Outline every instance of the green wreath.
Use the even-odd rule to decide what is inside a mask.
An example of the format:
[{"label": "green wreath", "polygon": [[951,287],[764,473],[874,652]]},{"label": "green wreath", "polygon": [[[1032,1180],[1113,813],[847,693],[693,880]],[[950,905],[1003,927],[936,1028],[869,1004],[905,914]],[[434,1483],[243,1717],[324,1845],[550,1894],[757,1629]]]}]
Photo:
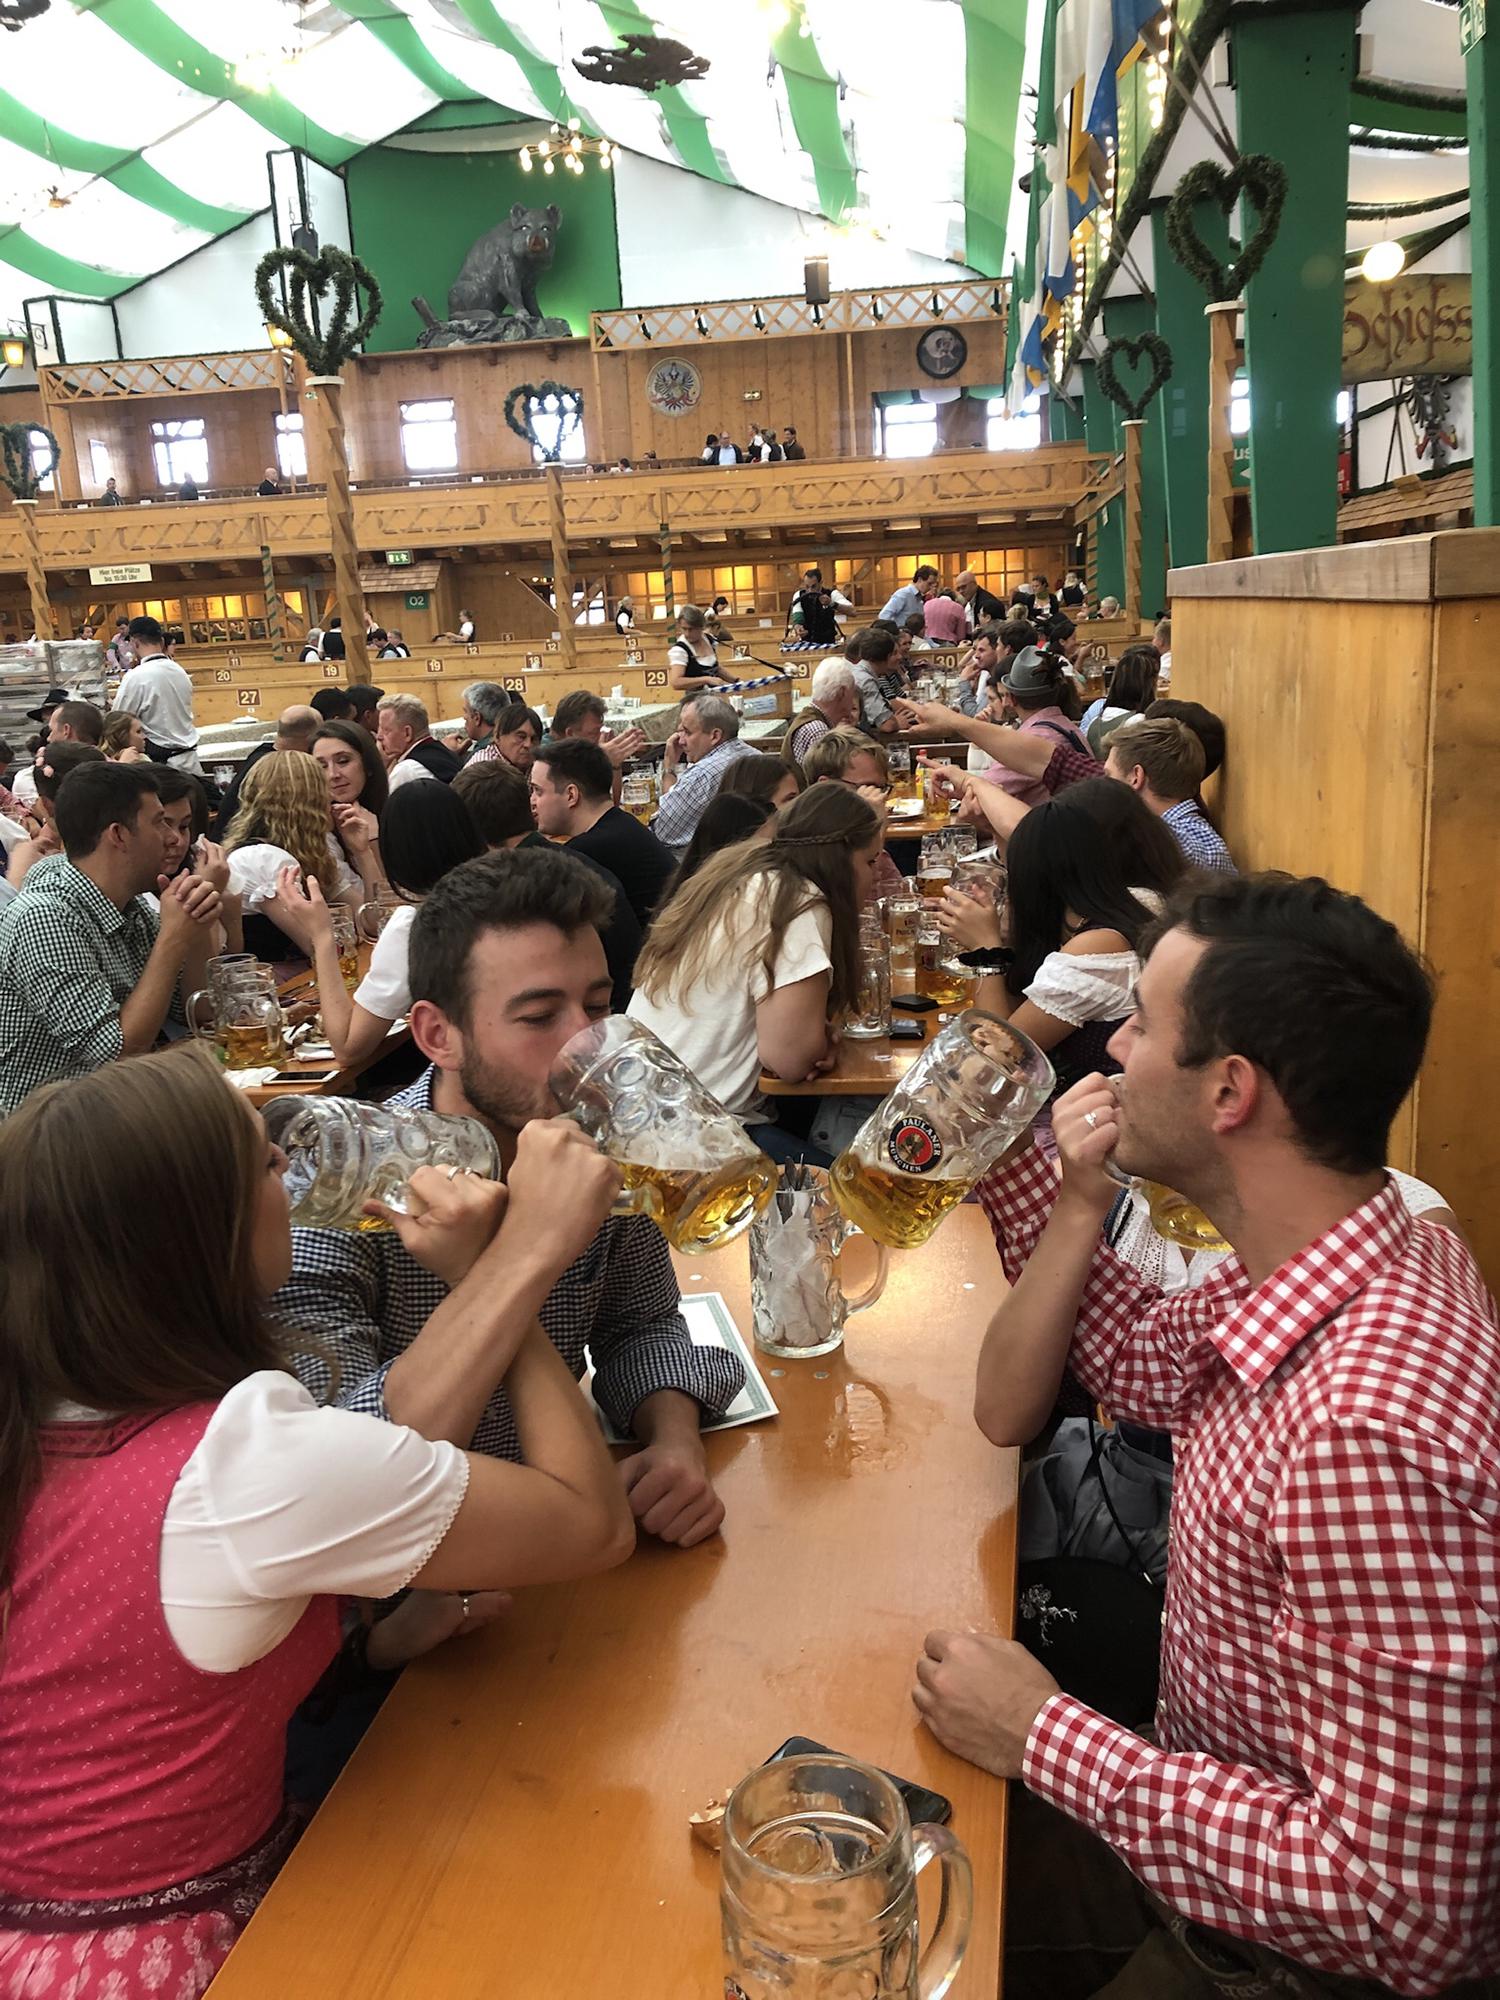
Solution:
[{"label": "green wreath", "polygon": [[[267,253],[257,264],[254,281],[257,305],[264,322],[287,333],[313,375],[334,376],[378,322],[384,303],[376,278],[362,262],[340,247],[329,245],[315,257],[299,249],[280,249]],[[332,287],[333,305],[321,338],[313,331],[307,308],[309,288],[321,302]],[[271,281],[283,273],[290,273],[285,309],[277,304]],[[357,304],[357,286],[367,293],[366,309],[356,321],[353,317]]]},{"label": "green wreath", "polygon": [[[34,500],[42,482],[55,470],[61,456],[57,436],[49,429],[36,423],[17,423],[0,427],[0,450],[3,454],[3,481],[16,500]],[[44,440],[50,452],[50,462],[39,471],[35,462],[36,439]]]},{"label": "green wreath", "polygon": [[[1238,300],[1264,261],[1276,237],[1289,185],[1285,168],[1269,154],[1245,154],[1228,170],[1214,162],[1201,162],[1183,175],[1166,208],[1166,232],[1173,258],[1202,286],[1214,303]],[[1198,236],[1192,212],[1200,201],[1215,201],[1227,218],[1241,194],[1247,194],[1258,212],[1257,226],[1242,246],[1238,259],[1228,265],[1221,264]]]},{"label": "green wreath", "polygon": [[[1108,341],[1097,363],[1096,382],[1101,392],[1125,412],[1128,418],[1138,421],[1173,373],[1173,354],[1168,342],[1158,333],[1148,331],[1133,337],[1117,337]],[[1150,379],[1140,396],[1134,396],[1118,378],[1114,364],[1117,355],[1121,355],[1135,364],[1148,357],[1153,365]]]},{"label": "green wreath", "polygon": [[[509,429],[541,453],[544,462],[555,463],[562,459],[564,442],[571,439],[582,427],[584,400],[583,391],[550,379],[538,384],[521,384],[511,389],[504,402],[504,416]],[[555,447],[549,449],[537,435],[535,428],[535,411],[538,406],[544,406],[549,399],[554,401],[560,419]],[[525,412],[523,416],[516,415],[518,407]]]}]

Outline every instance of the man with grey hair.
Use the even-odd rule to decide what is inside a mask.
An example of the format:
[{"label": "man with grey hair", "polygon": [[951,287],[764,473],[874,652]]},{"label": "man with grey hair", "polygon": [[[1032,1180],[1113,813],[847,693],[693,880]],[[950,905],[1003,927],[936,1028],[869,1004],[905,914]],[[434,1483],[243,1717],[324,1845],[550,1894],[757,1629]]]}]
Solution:
[{"label": "man with grey hair", "polygon": [[830,657],[821,662],[813,673],[810,690],[810,706],[792,720],[785,739],[784,754],[799,765],[817,742],[834,727],[858,725],[860,715],[860,698],[854,670],[846,661]]},{"label": "man with grey hair", "polygon": [[424,776],[449,783],[461,767],[456,755],[432,736],[426,706],[414,696],[399,693],[384,696],[377,705],[376,739],[388,769],[390,789]]},{"label": "man with grey hair", "polygon": [[726,698],[700,693],[683,702],[677,731],[667,741],[661,780],[661,802],[652,826],[657,838],[680,860],[706,807],[717,791],[731,763],[760,754],[754,747],[739,740],[740,716]]},{"label": "man with grey hair", "polygon": [[468,685],[462,692],[462,717],[467,745],[461,761],[466,762],[482,747],[492,741],[499,716],[513,703],[513,697],[497,684],[485,680]]}]

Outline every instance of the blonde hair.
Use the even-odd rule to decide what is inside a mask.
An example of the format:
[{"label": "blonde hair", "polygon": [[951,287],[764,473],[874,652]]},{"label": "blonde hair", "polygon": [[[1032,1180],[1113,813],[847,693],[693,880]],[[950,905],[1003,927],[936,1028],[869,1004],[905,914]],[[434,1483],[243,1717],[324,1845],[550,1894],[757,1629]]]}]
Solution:
[{"label": "blonde hair", "polygon": [[392,712],[401,724],[410,727],[419,740],[430,730],[430,720],[427,708],[417,697],[402,692],[385,696],[377,702],[377,710]]},{"label": "blonde hair", "polygon": [[815,743],[802,760],[803,769],[810,785],[824,778],[841,778],[856,755],[867,754],[874,757],[880,770],[882,783],[889,781],[889,760],[885,748],[875,739],[852,727],[841,726],[830,730]]},{"label": "blonde hair", "polygon": [[1127,775],[1139,766],[1152,793],[1174,804],[1196,795],[1205,774],[1205,754],[1200,740],[1185,724],[1173,718],[1161,717],[1122,723],[1103,739],[1104,754],[1114,756],[1120,771]]},{"label": "blonde hair", "polygon": [[308,879],[317,879],[327,895],[334,894],[334,871],[328,845],[331,823],[331,802],[328,781],[321,765],[307,751],[272,752],[252,766],[244,778],[239,806],[225,837],[225,850],[230,853],[252,844],[265,843],[286,849]]}]

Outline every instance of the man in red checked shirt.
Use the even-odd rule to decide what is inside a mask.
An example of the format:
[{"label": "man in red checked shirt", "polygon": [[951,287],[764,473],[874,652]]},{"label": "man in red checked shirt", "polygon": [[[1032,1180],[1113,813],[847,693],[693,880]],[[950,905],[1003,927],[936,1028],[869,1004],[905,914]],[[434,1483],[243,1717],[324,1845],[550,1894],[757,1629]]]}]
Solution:
[{"label": "man in red checked shirt", "polygon": [[[1020,1444],[1045,1422],[1065,1362],[1112,1414],[1173,1434],[1176,1471],[1155,1740],[1146,1740],[1065,1695],[1030,1652],[990,1636],[933,1632],[917,1665],[916,1706],[944,1745],[1018,1785],[1007,1912],[1007,1999],[1177,2000],[1180,1995],[1500,1995],[1500,1790],[1494,1773],[1500,1612],[1500,1330],[1474,1259],[1452,1230],[1411,1219],[1383,1169],[1390,1122],[1417,1077],[1432,1007],[1429,980],[1394,928],[1326,883],[1266,875],[1181,888],[1167,908],[1130,1017],[1110,1044],[1124,1080],[1085,1079],[1053,1107],[1062,1175],[1031,1146],[1009,1156],[984,1187],[1014,1285],[995,1315],[978,1364],[976,1417],[995,1443]],[[1237,1250],[1195,1290],[1163,1298],[1101,1244],[1100,1225],[1118,1190],[1102,1169],[1110,1156],[1123,1171],[1171,1185],[1200,1206]]]}]

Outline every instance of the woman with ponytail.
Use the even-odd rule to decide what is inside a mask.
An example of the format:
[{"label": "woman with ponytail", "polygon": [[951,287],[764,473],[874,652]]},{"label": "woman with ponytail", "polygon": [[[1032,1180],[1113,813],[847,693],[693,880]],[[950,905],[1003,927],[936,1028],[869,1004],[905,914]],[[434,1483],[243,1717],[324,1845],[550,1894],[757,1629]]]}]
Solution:
[{"label": "woman with ponytail", "polygon": [[882,851],[882,823],[870,805],[848,786],[817,784],[777,813],[770,840],[737,845],[713,857],[657,915],[637,961],[630,1014],[666,1042],[774,1158],[822,1157],[775,1126],[757,1083],[762,1068],[789,1080],[804,1080],[830,1067],[837,1043],[833,1024],[856,998],[859,975],[859,911]]}]

